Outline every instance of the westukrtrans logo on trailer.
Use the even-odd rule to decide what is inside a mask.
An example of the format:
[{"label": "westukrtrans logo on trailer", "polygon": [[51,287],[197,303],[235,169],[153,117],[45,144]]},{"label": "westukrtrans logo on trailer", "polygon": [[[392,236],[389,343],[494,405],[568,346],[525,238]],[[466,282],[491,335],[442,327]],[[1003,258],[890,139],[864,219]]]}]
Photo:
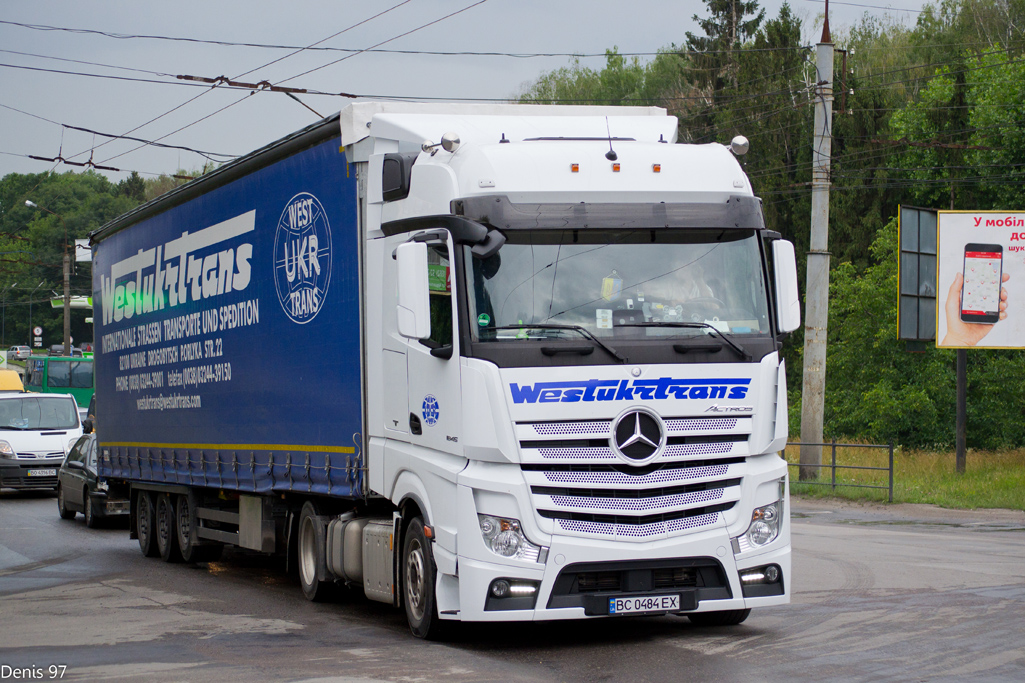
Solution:
[{"label": "westukrtrans logo on trailer", "polygon": [[322,307],[330,283],[331,271],[331,233],[326,211],[317,198],[311,194],[303,192],[296,195],[287,203],[278,221],[273,254],[274,280],[280,304],[288,317],[298,324],[305,324],[314,319]]}]

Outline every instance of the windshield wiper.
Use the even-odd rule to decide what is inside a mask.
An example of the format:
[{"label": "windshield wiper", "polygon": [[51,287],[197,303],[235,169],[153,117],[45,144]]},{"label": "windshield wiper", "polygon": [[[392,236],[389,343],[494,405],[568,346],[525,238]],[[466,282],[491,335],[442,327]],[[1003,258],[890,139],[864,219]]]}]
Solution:
[{"label": "windshield wiper", "polygon": [[672,322],[663,321],[659,322],[625,323],[615,326],[620,327],[676,327],[698,329],[705,329],[709,330],[724,341],[746,361],[753,360],[753,356],[745,349],[733,341],[726,335],[712,325],[704,322]]},{"label": "windshield wiper", "polygon": [[625,363],[629,360],[612,347],[603,342],[584,327],[579,325],[567,324],[559,324],[541,323],[539,324],[523,324],[500,326],[488,327],[482,329],[491,330],[517,330],[533,328],[550,329],[564,329],[577,331],[589,339],[612,356],[621,362]]},{"label": "windshield wiper", "polygon": [[4,425],[0,425],[0,430],[20,431],[24,431],[25,428]]}]

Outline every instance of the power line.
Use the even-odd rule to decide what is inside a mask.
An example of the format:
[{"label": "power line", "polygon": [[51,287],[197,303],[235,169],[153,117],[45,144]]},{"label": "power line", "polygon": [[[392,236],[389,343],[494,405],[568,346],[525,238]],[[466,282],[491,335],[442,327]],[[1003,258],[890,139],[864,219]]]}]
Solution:
[{"label": "power line", "polygon": [[[607,56],[607,51],[591,53],[585,52],[538,52],[462,51],[413,50],[367,48],[363,49],[322,46],[316,47],[317,43],[307,46],[229,41],[149,34],[124,34],[97,30],[7,21],[0,21],[0,23],[40,31],[53,31],[99,35],[120,40],[141,39],[192,43],[222,46],[301,51],[323,51],[349,53],[378,53],[412,55],[506,57],[523,59],[560,57],[577,58],[597,58]],[[688,54],[684,51],[658,51],[656,52],[616,52],[622,56],[656,56],[668,53]],[[745,48],[745,51],[767,52],[776,51],[787,51],[804,48]],[[730,50],[703,51],[702,54],[716,54],[734,52]]]},{"label": "power line", "polygon": [[[477,0],[477,1],[463,8],[398,35],[375,44],[369,48],[367,50],[379,47],[383,45],[403,37],[407,36],[476,7],[488,1],[489,0]],[[316,68],[308,70],[296,75],[278,82],[278,85],[295,79],[333,65],[350,58],[366,52],[365,49],[330,62]]]},{"label": "power line", "polygon": [[[112,139],[122,139],[137,142],[141,142],[158,147],[193,152],[205,157],[212,161],[219,161],[215,157],[224,157],[225,160],[238,157],[235,155],[219,153],[200,150],[184,146],[165,144],[126,135],[117,135],[82,127],[59,122],[0,103],[0,107],[20,113],[67,129],[74,130]],[[57,161],[59,159],[41,159],[28,155],[32,158],[49,161]],[[70,163],[64,159],[59,160],[65,163]],[[80,156],[76,154],[71,157]]]},{"label": "power line", "polygon": [[[924,10],[909,9],[892,7],[893,6],[883,6],[846,2],[837,0],[833,0],[832,5],[839,5],[863,8],[878,9],[893,11],[897,11],[913,13],[923,13]],[[819,4],[823,4],[826,0],[805,0],[805,1]]]}]

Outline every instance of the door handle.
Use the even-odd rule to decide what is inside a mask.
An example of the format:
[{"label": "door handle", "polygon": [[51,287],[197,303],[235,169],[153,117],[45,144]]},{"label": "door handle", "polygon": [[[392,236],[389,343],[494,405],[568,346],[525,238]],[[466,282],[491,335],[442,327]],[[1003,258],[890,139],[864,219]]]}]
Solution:
[{"label": "door handle", "polygon": [[419,417],[412,413],[410,413],[409,420],[409,426],[411,434],[416,435],[422,435],[422,428],[421,423]]}]

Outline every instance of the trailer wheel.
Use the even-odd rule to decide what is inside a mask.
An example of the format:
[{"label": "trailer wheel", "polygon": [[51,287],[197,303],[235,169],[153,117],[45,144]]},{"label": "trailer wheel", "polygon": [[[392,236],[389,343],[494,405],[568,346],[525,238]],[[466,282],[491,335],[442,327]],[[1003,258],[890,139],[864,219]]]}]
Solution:
[{"label": "trailer wheel", "polygon": [[325,551],[324,534],[317,519],[317,510],[313,502],[307,501],[303,506],[299,521],[299,534],[297,546],[297,561],[299,577],[303,592],[307,599],[313,602],[323,602],[334,596],[334,582],[318,580],[318,569],[324,562],[323,554]]},{"label": "trailer wheel", "polygon": [[742,609],[740,610],[733,610],[712,612],[696,613],[687,615],[688,619],[696,626],[708,627],[727,626],[738,625],[747,619],[752,609]]},{"label": "trailer wheel", "polygon": [[155,557],[160,554],[155,538],[155,518],[153,501],[151,495],[145,491],[138,491],[136,499],[136,509],[135,513],[136,533],[141,551],[147,557]]},{"label": "trailer wheel", "polygon": [[179,495],[176,500],[175,531],[179,548],[184,562],[190,563],[215,561],[219,559],[223,550],[223,544],[197,545],[192,542],[192,526],[193,522],[188,495]]},{"label": "trailer wheel", "polygon": [[175,521],[174,504],[170,495],[166,493],[160,493],[157,498],[155,516],[155,541],[161,558],[166,562],[180,562],[182,558],[175,529]]},{"label": "trailer wheel", "polygon": [[74,518],[76,515],[76,511],[72,510],[67,507],[64,489],[64,487],[58,484],[57,495],[57,502],[59,515],[61,519],[69,520]]},{"label": "trailer wheel", "polygon": [[435,598],[436,570],[429,541],[425,536],[423,518],[414,517],[404,533],[401,572],[405,612],[410,629],[414,636],[428,640],[437,640],[443,637],[446,625],[440,620],[437,612]]}]

